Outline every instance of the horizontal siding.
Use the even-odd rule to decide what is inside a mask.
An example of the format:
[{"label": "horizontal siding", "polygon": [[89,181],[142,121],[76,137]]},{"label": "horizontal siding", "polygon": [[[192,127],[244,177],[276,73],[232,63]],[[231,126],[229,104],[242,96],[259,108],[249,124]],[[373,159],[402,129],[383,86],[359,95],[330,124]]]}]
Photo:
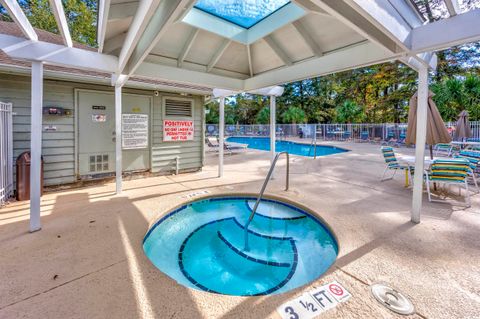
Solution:
[{"label": "horizontal siding", "polygon": [[[180,170],[184,170],[201,169],[203,162],[203,100],[199,97],[194,98],[193,118],[194,124],[194,140],[182,142],[163,142],[163,96],[159,96],[154,99],[154,103],[152,129],[152,172],[172,172],[176,166],[175,157],[179,156],[179,166]],[[171,119],[175,119],[173,116]]]},{"label": "horizontal siding", "polygon": [[[44,185],[54,185],[75,182],[74,162],[75,158],[74,141],[74,118],[73,114],[74,104],[73,85],[69,83],[64,83],[44,81],[44,106],[57,106],[72,110],[72,115],[59,117],[44,115],[43,118],[42,127],[51,126],[55,127],[57,131],[43,132],[42,137],[42,154],[44,161]],[[13,103],[13,111],[15,114],[13,118],[14,157],[16,158],[21,153],[30,149],[30,126],[31,120],[30,95],[30,81],[28,78],[2,74],[0,81],[0,101]]]},{"label": "horizontal siding", "polygon": [[[75,182],[77,178],[75,170],[75,121],[74,112],[75,106],[74,89],[83,89],[109,91],[113,92],[113,88],[106,86],[102,87],[81,83],[44,80],[44,107],[55,106],[71,110],[73,115],[67,116],[54,116],[44,115],[42,126],[44,130],[46,126],[54,126],[57,131],[42,131],[42,155],[44,159],[44,184],[48,186]],[[180,156],[180,170],[191,170],[200,169],[203,164],[203,101],[201,97],[194,97],[194,122],[195,128],[194,141],[182,142],[163,142],[163,124],[162,99],[166,94],[153,97],[152,128],[151,134],[152,146],[151,159],[153,172],[170,173],[175,169],[174,157]],[[30,96],[31,85],[28,77],[5,74],[0,74],[0,101],[9,102],[13,104],[14,157],[30,149],[30,129],[31,119]],[[124,93],[134,93],[154,96],[152,91],[133,90],[125,89]]]}]

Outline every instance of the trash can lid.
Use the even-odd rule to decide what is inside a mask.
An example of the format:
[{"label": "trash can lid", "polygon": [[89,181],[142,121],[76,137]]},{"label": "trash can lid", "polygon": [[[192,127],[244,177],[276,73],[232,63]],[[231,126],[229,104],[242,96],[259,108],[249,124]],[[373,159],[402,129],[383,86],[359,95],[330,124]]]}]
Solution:
[{"label": "trash can lid", "polygon": [[30,151],[25,151],[18,156],[16,160],[17,164],[20,163],[30,163],[31,161],[31,156]]}]

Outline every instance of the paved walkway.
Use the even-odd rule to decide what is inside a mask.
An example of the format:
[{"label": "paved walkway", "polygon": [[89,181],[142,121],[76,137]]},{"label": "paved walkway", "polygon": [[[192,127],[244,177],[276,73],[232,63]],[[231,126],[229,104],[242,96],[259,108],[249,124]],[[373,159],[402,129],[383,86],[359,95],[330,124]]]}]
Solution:
[{"label": "paved walkway", "polygon": [[[283,163],[266,192],[299,202],[315,211],[326,220],[335,232],[340,244],[340,254],[335,264],[325,276],[307,286],[282,295],[247,298],[215,295],[185,288],[156,269],[143,254],[142,240],[150,224],[162,214],[186,200],[185,196],[194,192],[207,190],[211,193],[250,193],[258,190],[269,167],[269,153],[252,150],[242,154],[226,156],[224,178],[217,178],[216,157],[208,154],[205,168],[198,173],[133,180],[124,182],[124,194],[115,197],[113,182],[93,187],[46,194],[42,199],[42,215],[43,231],[28,234],[28,202],[13,203],[0,210],[0,318],[280,318],[275,310],[280,304],[313,288],[337,279],[354,295],[349,301],[324,313],[321,318],[392,318],[394,314],[378,305],[369,292],[369,284],[385,281],[410,296],[417,310],[415,317],[440,318],[480,318],[480,195],[473,196],[473,206],[468,209],[440,203],[425,203],[421,225],[410,224],[411,190],[404,188],[404,176],[380,184],[379,178],[385,166],[377,145],[336,143],[353,151],[314,159],[292,156],[291,191],[283,192]],[[412,149],[399,149],[403,153],[412,154]]]}]

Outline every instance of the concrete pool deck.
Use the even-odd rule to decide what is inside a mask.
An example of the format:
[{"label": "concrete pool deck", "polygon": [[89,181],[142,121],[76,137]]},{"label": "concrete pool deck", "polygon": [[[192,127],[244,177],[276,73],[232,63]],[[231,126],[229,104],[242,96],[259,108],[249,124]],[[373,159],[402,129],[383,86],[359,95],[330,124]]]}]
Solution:
[{"label": "concrete pool deck", "polygon": [[[309,285],[281,295],[258,297],[237,297],[216,295],[185,288],[156,269],[143,253],[142,240],[150,224],[168,210],[187,200],[187,195],[207,190],[211,194],[258,192],[269,167],[269,153],[253,150],[225,157],[225,177],[217,178],[217,158],[208,153],[205,167],[201,172],[172,176],[152,177],[124,182],[124,193],[116,197],[114,182],[91,187],[51,193],[42,196],[42,231],[28,234],[28,202],[17,202],[0,209],[0,318],[280,318],[275,308],[315,287],[337,280],[352,294],[351,300],[323,313],[319,318],[392,318],[397,316],[378,304],[370,294],[368,285],[385,281],[410,297],[418,313],[410,318],[480,318],[480,195],[472,196],[472,206],[468,209],[441,203],[429,203],[425,193],[422,222],[417,225],[410,223],[411,189],[405,188],[403,174],[383,183],[379,182],[384,164],[378,145],[337,142],[333,144],[353,151],[314,159],[291,156],[291,191],[284,192],[284,159],[280,163],[274,179],[269,185],[267,193],[300,203],[316,212],[331,226],[339,240],[340,252],[337,261],[327,274]],[[398,153],[413,154],[413,149],[399,148]]]}]

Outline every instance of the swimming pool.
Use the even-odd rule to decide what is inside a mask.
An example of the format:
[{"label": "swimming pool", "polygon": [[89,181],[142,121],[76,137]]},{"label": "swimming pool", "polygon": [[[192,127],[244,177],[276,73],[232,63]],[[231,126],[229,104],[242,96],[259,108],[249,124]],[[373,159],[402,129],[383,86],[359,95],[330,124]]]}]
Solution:
[{"label": "swimming pool", "polygon": [[170,212],[151,227],[144,238],[143,247],[147,256],[156,267],[182,285],[192,288],[215,293],[243,296],[275,294],[282,293],[306,284],[318,278],[334,263],[338,253],[338,246],[334,237],[326,225],[306,211],[279,200],[263,199],[248,229],[249,250],[244,248],[244,226],[254,205],[256,198],[252,196],[233,197],[221,196],[192,202]]},{"label": "swimming pool", "polygon": [[[285,151],[292,154],[303,156],[313,157],[315,154],[315,147],[310,144],[305,144],[288,141],[283,141],[277,140],[275,146],[276,152],[280,152]],[[270,149],[270,139],[267,137],[229,137],[227,141],[245,144],[248,144],[248,148],[269,151]],[[333,146],[323,145],[316,145],[316,156],[323,156],[335,154],[340,153],[349,152],[345,149]]]}]

